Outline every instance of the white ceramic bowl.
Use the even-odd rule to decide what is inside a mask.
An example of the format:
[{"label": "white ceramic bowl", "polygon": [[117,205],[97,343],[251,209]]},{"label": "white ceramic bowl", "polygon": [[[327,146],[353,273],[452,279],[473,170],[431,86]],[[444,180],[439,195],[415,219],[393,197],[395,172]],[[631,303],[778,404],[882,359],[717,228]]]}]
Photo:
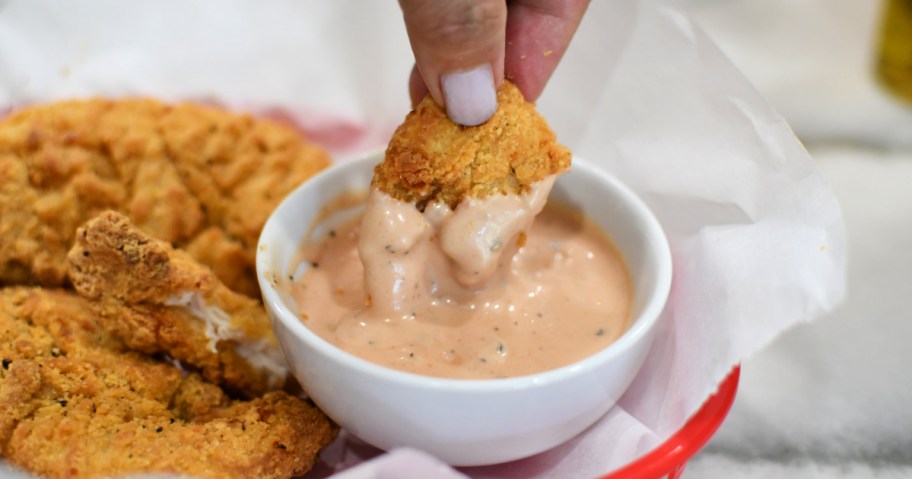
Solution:
[{"label": "white ceramic bowl", "polygon": [[259,283],[278,338],[293,373],[316,404],[347,431],[382,449],[407,446],[424,450],[452,465],[482,465],[511,461],[546,450],[571,439],[605,414],[630,384],[650,349],[656,324],[668,296],[671,279],[671,253],[661,227],[644,203],[618,180],[576,157],[570,172],[559,177],[551,196],[579,209],[609,233],[626,259],[634,284],[633,321],[628,331],[601,352],[571,365],[532,375],[503,379],[469,380],[443,379],[412,374],[377,365],[340,350],[305,327],[296,314],[296,304],[287,292],[289,275],[294,274],[294,259],[305,234],[326,203],[347,191],[367,191],[373,168],[382,158],[382,152],[363,159],[336,165],[305,183],[285,199],[269,219],[260,238],[257,257]]}]

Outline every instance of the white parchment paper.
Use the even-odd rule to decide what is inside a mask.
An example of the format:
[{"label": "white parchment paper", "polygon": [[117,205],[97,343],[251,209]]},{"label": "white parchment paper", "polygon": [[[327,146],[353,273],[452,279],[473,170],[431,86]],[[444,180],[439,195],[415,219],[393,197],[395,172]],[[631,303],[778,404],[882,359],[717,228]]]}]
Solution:
[{"label": "white parchment paper", "polygon": [[[691,20],[670,0],[612,0],[593,3],[562,64],[538,103],[541,111],[574,154],[599,164],[632,186],[656,212],[672,243],[675,273],[671,295],[654,349],[632,387],[604,419],[571,442],[535,457],[505,465],[462,470],[473,477],[586,477],[607,473],[649,451],[681,427],[736,364],[755,353],[791,325],[817,318],[840,301],[844,292],[845,261],[844,228],[838,204],[791,130]],[[204,0],[55,2],[50,0],[0,0],[0,112],[55,99],[91,96],[152,96],[167,100],[211,101],[235,109],[283,117],[329,147],[339,162],[383,144],[409,109],[406,86],[412,58],[396,2],[272,0],[260,2],[208,2]],[[345,434],[323,457],[326,463],[314,475],[325,475],[378,454]],[[392,460],[413,461],[411,453],[395,455]],[[381,477],[364,469],[356,477]]]}]

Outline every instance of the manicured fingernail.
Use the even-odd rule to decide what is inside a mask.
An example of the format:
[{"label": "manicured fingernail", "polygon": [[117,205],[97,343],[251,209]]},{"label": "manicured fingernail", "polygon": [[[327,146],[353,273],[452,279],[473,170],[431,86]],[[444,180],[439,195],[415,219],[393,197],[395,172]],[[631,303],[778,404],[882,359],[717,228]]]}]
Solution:
[{"label": "manicured fingernail", "polygon": [[492,71],[490,65],[483,65],[470,70],[454,72],[443,75],[441,81],[445,99],[447,114],[453,122],[466,126],[474,126],[486,122],[495,112],[497,108],[497,100]]}]

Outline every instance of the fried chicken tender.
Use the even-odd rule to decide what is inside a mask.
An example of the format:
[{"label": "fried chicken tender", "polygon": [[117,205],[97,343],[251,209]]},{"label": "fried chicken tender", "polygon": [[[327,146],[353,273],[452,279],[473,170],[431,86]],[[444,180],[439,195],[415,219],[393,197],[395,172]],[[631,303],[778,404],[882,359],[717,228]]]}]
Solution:
[{"label": "fried chicken tender", "polygon": [[25,109],[0,122],[0,238],[0,286],[22,284],[53,286],[65,285],[66,255],[78,226],[100,212],[111,209],[127,214],[144,232],[184,249],[209,266],[233,290],[256,297],[259,293],[255,277],[255,250],[260,230],[277,203],[295,187],[329,164],[327,153],[288,128],[272,122],[192,104],[168,105],[151,100],[96,100],[58,102]]},{"label": "fried chicken tender", "polygon": [[396,199],[421,206],[434,201],[444,202],[453,208],[466,196],[482,199],[494,194],[519,194],[527,190],[531,184],[569,168],[572,157],[569,150],[557,143],[556,136],[531,103],[525,101],[517,86],[506,81],[498,94],[498,109],[491,119],[479,126],[465,127],[453,123],[442,108],[427,96],[396,130],[387,148],[384,160],[375,169],[373,185]]},{"label": "fried chicken tender", "polygon": [[302,474],[313,466],[318,451],[333,440],[338,430],[320,411],[303,400],[281,392],[272,392],[251,401],[230,400],[217,386],[203,381],[197,374],[185,375],[170,363],[129,350],[118,338],[108,333],[86,299],[67,291],[16,287],[0,289],[0,448],[4,461],[49,478],[107,477],[135,473],[167,473],[204,478],[287,478]]},{"label": "fried chicken tender", "polygon": [[247,395],[254,396],[283,385],[288,372],[266,313],[259,301],[229,290],[208,267],[200,264],[190,255],[142,232],[124,215],[109,210],[92,219],[77,231],[75,243],[68,255],[70,280],[78,293],[91,301],[105,327],[133,349],[149,354],[165,353],[185,365],[199,370],[206,379]]}]

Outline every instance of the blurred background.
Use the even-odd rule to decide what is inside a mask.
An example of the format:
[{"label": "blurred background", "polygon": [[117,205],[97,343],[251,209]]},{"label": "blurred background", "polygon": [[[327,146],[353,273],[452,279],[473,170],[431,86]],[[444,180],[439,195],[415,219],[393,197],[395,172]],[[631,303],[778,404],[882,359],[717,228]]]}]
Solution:
[{"label": "blurred background", "polygon": [[[727,420],[710,444],[687,466],[684,478],[912,478],[912,317],[912,103],[891,94],[878,79],[878,64],[887,0],[683,0],[687,10],[789,123],[808,149],[841,203],[848,233],[849,257],[848,294],[843,305],[824,319],[789,330],[771,346],[743,364],[739,394]],[[907,13],[912,12],[912,1],[898,0]],[[906,55],[912,48],[912,37],[905,38]],[[906,34],[912,34],[912,25],[906,24]]]}]

